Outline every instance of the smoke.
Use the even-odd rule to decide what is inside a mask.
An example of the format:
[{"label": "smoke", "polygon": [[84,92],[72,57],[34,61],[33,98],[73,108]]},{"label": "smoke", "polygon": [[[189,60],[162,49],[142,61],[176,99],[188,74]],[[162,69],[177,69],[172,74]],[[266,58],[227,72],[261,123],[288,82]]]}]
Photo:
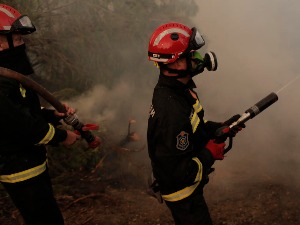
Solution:
[{"label": "smoke", "polygon": [[117,138],[124,138],[127,134],[128,124],[130,120],[135,120],[137,125],[133,127],[134,131],[140,133],[144,139],[146,130],[145,125],[145,121],[147,120],[149,105],[150,105],[148,92],[141,89],[139,90],[133,86],[131,82],[126,79],[121,78],[118,84],[117,84],[111,88],[108,88],[100,84],[93,87],[94,88],[69,103],[77,109],[77,113],[82,120],[97,123],[104,124],[106,128],[111,134]]},{"label": "smoke", "polygon": [[[300,124],[297,113],[299,109],[299,90],[300,80],[296,80],[288,86],[281,90],[286,84],[300,75],[298,60],[300,53],[298,42],[300,35],[297,24],[300,18],[300,4],[295,0],[290,0],[288,4],[284,0],[248,1],[230,0],[226,1],[216,0],[212,1],[199,1],[199,13],[193,19],[193,24],[186,24],[190,26],[196,26],[203,34],[207,45],[199,52],[214,51],[218,58],[219,67],[217,71],[211,72],[206,71],[194,79],[197,85],[197,91],[206,114],[206,119],[216,121],[223,121],[235,114],[241,114],[271,92],[278,92],[279,100],[252,120],[247,122],[247,128],[237,135],[234,141],[233,149],[228,153],[224,161],[215,163],[216,171],[212,177],[212,183],[218,185],[233,181],[250,180],[254,182],[261,180],[283,180],[289,184],[299,182],[297,178],[300,174],[300,153],[299,149],[300,141],[298,129]],[[142,138],[141,142],[146,144],[146,137],[148,110],[151,103],[152,93],[157,78],[158,70],[149,63],[141,79],[132,81],[132,74],[123,73],[117,85],[110,88],[97,84],[87,93],[74,100],[70,104],[78,109],[78,115],[84,120],[106,125],[117,139],[126,135],[128,120],[133,119],[137,121],[134,127],[134,131],[138,132]],[[146,149],[138,159],[149,165]],[[145,59],[143,63],[147,64],[147,46],[139,46],[145,49]],[[132,48],[128,54],[133,54]]]},{"label": "smoke", "polygon": [[[230,1],[216,0],[212,1],[200,1],[198,14],[193,20],[195,24],[204,35],[207,42],[205,51],[213,51],[217,54],[219,65],[218,72],[206,72],[195,79],[206,113],[207,119],[223,121],[232,115],[243,112],[271,92],[278,93],[279,101],[251,120],[247,122],[247,128],[236,136],[233,148],[228,154],[224,161],[216,164],[217,169],[214,181],[226,180],[225,176],[235,179],[254,180],[266,179],[286,182],[292,184],[299,183],[298,178],[300,174],[300,154],[299,147],[300,143],[299,132],[300,121],[297,114],[299,110],[299,90],[300,80],[296,78],[300,75],[299,62],[300,49],[298,44],[300,36],[298,29],[298,23],[300,15],[300,3],[294,0],[287,2],[281,0],[251,1],[228,0]],[[283,87],[292,81],[287,87]]]}]

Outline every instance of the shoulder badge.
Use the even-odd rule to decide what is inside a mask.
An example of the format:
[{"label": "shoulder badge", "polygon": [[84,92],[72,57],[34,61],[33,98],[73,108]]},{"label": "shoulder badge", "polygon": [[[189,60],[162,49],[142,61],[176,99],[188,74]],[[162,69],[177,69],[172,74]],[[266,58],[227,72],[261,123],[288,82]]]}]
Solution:
[{"label": "shoulder badge", "polygon": [[181,131],[180,134],[179,134],[176,136],[177,140],[176,148],[183,151],[186,150],[189,145],[188,135],[190,135],[187,132],[183,131]]}]

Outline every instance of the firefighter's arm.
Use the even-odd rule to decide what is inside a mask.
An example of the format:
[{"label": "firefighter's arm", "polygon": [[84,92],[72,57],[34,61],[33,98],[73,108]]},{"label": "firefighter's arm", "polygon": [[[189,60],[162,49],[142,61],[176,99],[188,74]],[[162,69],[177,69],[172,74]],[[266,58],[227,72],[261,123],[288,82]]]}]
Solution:
[{"label": "firefighter's arm", "polygon": [[66,116],[75,114],[75,109],[71,107],[66,103],[62,103],[63,106],[65,107],[66,111],[65,113],[59,112],[56,110],[54,112],[55,117],[61,118]]},{"label": "firefighter's arm", "polygon": [[67,131],[67,135],[66,139],[62,142],[62,144],[67,146],[71,145],[78,140],[80,136],[73,132],[74,131],[66,130]]},{"label": "firefighter's arm", "polygon": [[59,125],[61,124],[60,122],[62,118],[68,115],[74,114],[75,113],[75,109],[71,107],[66,103],[63,103],[63,104],[66,109],[66,113],[61,113],[56,110],[42,107],[42,112],[43,116],[47,122],[49,122],[55,125]]},{"label": "firefighter's arm", "polygon": [[[240,118],[240,114],[236,114],[229,119],[224,122],[223,122],[205,121],[205,129],[206,131],[209,135],[211,139],[217,138],[216,137],[216,131],[220,128],[222,127],[231,125],[231,124],[236,121]],[[229,131],[231,132],[227,134],[229,135],[227,136],[234,137],[235,137],[236,134],[244,128],[246,127],[245,124],[239,124]]]},{"label": "firefighter's arm", "polygon": [[219,122],[209,121],[205,121],[205,127],[204,127],[206,132],[211,139],[215,138],[215,131],[219,128],[223,126],[223,123]]},{"label": "firefighter's arm", "polygon": [[59,143],[61,143],[67,146],[71,145],[78,140],[80,136],[75,133],[72,131],[60,129],[55,127],[50,123],[48,123],[42,119],[40,119],[37,121],[32,121],[29,117],[30,122],[29,123],[37,124],[36,130],[39,126],[40,128],[40,134],[35,130],[32,130],[32,136],[33,144],[44,145],[55,145]]},{"label": "firefighter's arm", "polygon": [[55,115],[55,111],[54,109],[42,108],[42,114],[44,119],[48,122],[54,125],[55,126],[61,125],[61,118],[60,118],[56,116]]},{"label": "firefighter's arm", "polygon": [[[42,108],[43,117],[47,120],[46,121],[54,125],[54,126],[61,125],[61,119],[66,116],[75,113],[75,109],[71,108],[68,104],[64,103],[63,104],[66,109],[66,113],[61,113],[54,109]],[[61,143],[67,146],[71,145],[78,140],[80,136],[73,132],[68,130],[64,130],[62,131],[66,131],[65,139],[62,141],[57,141],[55,137],[51,140],[50,140],[48,144],[55,144],[58,142],[63,142]],[[56,133],[61,131],[60,129],[56,129]]]},{"label": "firefighter's arm", "polygon": [[8,100],[6,96],[1,96],[0,101],[0,106],[2,110],[0,110],[0,117],[2,129],[1,133],[6,137],[13,140],[19,141],[30,144],[39,144],[43,145],[50,144],[56,144],[65,140],[68,136],[67,131],[56,128],[50,123],[47,123],[43,117],[39,115],[32,115],[28,110],[23,108],[19,105],[12,102],[13,101]]}]

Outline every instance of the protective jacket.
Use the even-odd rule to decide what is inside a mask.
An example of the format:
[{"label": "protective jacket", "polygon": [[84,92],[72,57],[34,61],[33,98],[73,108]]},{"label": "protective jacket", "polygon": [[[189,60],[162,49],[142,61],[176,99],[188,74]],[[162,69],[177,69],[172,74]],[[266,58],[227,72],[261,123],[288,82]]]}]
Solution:
[{"label": "protective jacket", "polygon": [[0,122],[1,126],[0,133],[0,182],[14,183],[26,180],[36,176],[45,171],[46,167],[46,150],[44,145],[51,144],[56,144],[64,140],[67,135],[66,131],[55,128],[59,120],[55,118],[52,110],[41,109],[39,99],[36,93],[29,89],[24,88],[18,81],[0,76]]},{"label": "protective jacket", "polygon": [[154,90],[151,109],[150,107],[147,136],[148,142],[148,150],[151,161],[154,176],[158,182],[163,199],[171,202],[180,200],[189,196],[194,192],[197,187],[202,188],[208,181],[208,175],[214,160],[209,150],[205,149],[206,142],[213,138],[213,132],[221,125],[218,123],[204,120],[204,111],[195,92],[192,89],[196,87],[192,80],[186,85],[171,77],[160,75],[159,80]]}]

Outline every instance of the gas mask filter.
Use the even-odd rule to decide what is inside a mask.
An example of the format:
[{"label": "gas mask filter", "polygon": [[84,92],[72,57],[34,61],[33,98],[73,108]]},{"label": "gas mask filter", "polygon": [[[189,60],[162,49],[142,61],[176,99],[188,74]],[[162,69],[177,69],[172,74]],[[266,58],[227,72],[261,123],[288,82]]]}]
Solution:
[{"label": "gas mask filter", "polygon": [[191,51],[188,56],[187,58],[188,60],[188,69],[191,75],[194,76],[198,74],[203,72],[205,68],[209,71],[216,71],[218,66],[217,59],[217,58],[214,52],[206,52],[203,58],[200,53],[197,51]]}]

